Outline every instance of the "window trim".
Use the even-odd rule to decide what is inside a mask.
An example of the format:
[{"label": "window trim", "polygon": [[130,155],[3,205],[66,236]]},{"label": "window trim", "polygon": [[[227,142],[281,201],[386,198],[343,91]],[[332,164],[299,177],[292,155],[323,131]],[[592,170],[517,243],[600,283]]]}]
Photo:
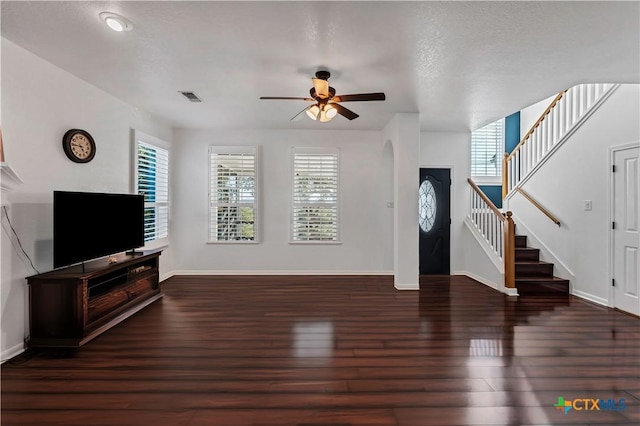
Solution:
[{"label": "window trim", "polygon": [[[477,184],[489,185],[502,183],[502,176],[504,172],[502,169],[502,162],[505,151],[506,135],[505,128],[506,118],[502,118],[488,123],[471,132],[469,141],[470,145],[470,175]],[[473,159],[473,134],[474,132],[492,124],[500,121],[502,125],[501,144],[502,150],[498,152],[497,160],[500,168],[500,173],[496,176],[479,175],[473,174],[474,170]]]},{"label": "window trim", "polygon": [[[341,160],[340,149],[336,147],[292,147],[290,154],[290,209],[289,232],[289,239],[288,244],[293,245],[341,245],[341,221]],[[295,154],[313,154],[336,155],[336,225],[336,240],[325,241],[319,240],[294,240],[294,214],[295,204],[294,200],[295,182]]]},{"label": "window trim", "polygon": [[168,195],[166,205],[168,210],[167,225],[167,237],[144,242],[146,243],[141,250],[149,250],[169,247],[171,232],[171,181],[170,177],[171,173],[171,153],[170,144],[166,141],[136,129],[132,129],[132,156],[133,160],[132,163],[133,170],[132,189],[132,194],[138,194],[138,143],[142,142],[167,151],[168,155],[168,165],[167,169],[168,177]]},{"label": "window trim", "polygon": [[[207,189],[208,193],[207,199],[208,207],[207,231],[206,244],[231,244],[248,245],[261,243],[261,223],[260,219],[261,207],[261,169],[260,165],[261,153],[261,147],[257,145],[247,145],[227,146],[211,144],[208,148],[208,153],[207,158],[208,164],[207,168],[208,172],[208,185]],[[254,200],[254,240],[211,240],[211,228],[212,224],[211,220],[212,210],[211,175],[212,177],[211,162],[211,156],[213,153],[218,154],[254,154],[255,158],[254,165],[255,191]]]}]

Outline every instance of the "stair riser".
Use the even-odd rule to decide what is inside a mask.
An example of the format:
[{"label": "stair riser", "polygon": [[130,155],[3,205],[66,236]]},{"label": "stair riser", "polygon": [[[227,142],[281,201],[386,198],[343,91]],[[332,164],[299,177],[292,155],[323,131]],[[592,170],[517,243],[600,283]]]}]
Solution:
[{"label": "stair riser", "polygon": [[527,246],[527,236],[523,235],[516,235],[515,238],[515,247],[518,248],[526,248]]},{"label": "stair riser", "polygon": [[520,264],[516,263],[515,268],[515,274],[516,278],[520,277],[529,276],[553,277],[554,264]]},{"label": "stair riser", "polygon": [[516,262],[523,261],[539,261],[539,250],[537,249],[521,250],[516,249],[515,254],[515,260]]},{"label": "stair riser", "polygon": [[536,248],[527,247],[527,235],[516,235],[515,240],[516,247],[515,252],[515,285],[519,295],[532,296],[568,296],[570,292],[569,281],[553,276],[554,265],[551,263],[540,263],[540,250]]},{"label": "stair riser", "polygon": [[569,282],[568,280],[552,282],[548,282],[548,283],[536,281],[516,280],[516,286],[519,295],[565,295],[569,294]]}]

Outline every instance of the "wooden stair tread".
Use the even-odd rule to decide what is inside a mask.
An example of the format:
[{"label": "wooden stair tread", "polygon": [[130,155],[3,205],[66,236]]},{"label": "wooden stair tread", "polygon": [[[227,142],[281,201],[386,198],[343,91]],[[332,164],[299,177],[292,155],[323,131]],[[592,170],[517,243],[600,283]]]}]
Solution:
[{"label": "wooden stair tread", "polygon": [[514,263],[517,265],[518,264],[524,264],[529,265],[536,264],[547,265],[551,265],[551,263],[543,261],[529,260],[518,260]]},{"label": "wooden stair tread", "polygon": [[549,277],[539,276],[534,275],[532,276],[522,276],[516,277],[515,282],[522,281],[527,281],[548,282],[568,282],[569,280],[554,276],[553,277]]}]

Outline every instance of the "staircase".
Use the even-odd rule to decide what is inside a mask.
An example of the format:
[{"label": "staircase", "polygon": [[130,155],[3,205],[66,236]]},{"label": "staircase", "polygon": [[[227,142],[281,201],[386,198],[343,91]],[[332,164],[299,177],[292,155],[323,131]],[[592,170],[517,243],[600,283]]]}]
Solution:
[{"label": "staircase", "polygon": [[550,156],[560,148],[581,125],[620,85],[616,84],[581,84],[568,89],[558,94],[510,154],[505,154],[502,165],[502,197],[506,212],[500,211],[494,204],[471,179],[467,179],[472,188],[469,213],[465,223],[482,247],[485,252],[504,277],[504,289],[506,294],[531,295],[562,295],[566,296],[570,294],[570,284],[568,280],[553,276],[554,264],[540,261],[540,250],[527,246],[527,235],[515,235],[514,214],[508,210],[509,201],[514,194],[519,193],[560,227],[562,223],[549,211],[524,191],[522,187],[526,182],[544,163]]},{"label": "staircase", "polygon": [[539,259],[540,250],[536,248],[527,247],[527,235],[515,235],[515,285],[518,290],[518,295],[565,295],[569,294],[569,280],[553,276],[554,264],[541,261]]}]

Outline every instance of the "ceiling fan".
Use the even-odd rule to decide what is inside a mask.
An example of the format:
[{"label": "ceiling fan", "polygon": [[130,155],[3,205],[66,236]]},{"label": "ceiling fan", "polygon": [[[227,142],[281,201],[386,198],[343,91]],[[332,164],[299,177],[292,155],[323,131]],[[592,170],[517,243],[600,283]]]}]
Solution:
[{"label": "ceiling fan", "polygon": [[336,95],[335,89],[329,86],[328,80],[331,75],[329,71],[324,70],[320,70],[315,73],[315,78],[312,79],[314,85],[310,90],[310,97],[260,97],[261,100],[303,100],[313,103],[294,116],[291,121],[297,120],[306,113],[309,118],[323,122],[329,121],[339,114],[350,120],[356,119],[359,115],[341,105],[342,102],[377,101],[383,101],[386,99],[385,94],[381,92],[375,93]]}]

